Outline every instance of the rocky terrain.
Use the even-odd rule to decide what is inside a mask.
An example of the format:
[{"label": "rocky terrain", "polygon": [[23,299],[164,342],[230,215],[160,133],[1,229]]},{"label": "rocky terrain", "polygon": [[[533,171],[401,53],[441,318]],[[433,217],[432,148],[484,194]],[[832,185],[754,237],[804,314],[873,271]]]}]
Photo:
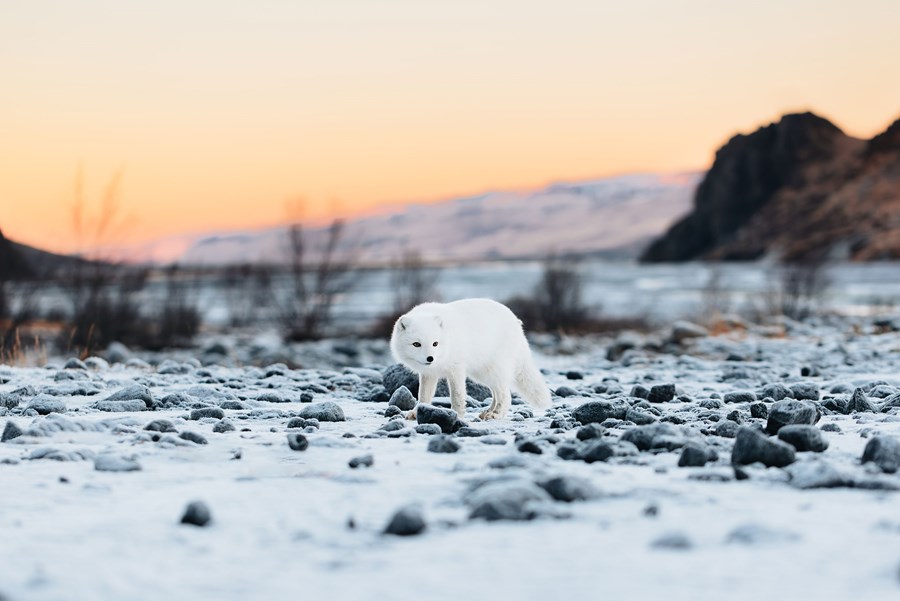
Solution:
[{"label": "rocky terrain", "polygon": [[826,257],[859,260],[882,260],[900,257],[900,145],[900,119],[870,141],[849,137],[831,122],[811,113],[785,115],[781,120],[749,134],[736,135],[716,153],[715,161],[696,191],[693,210],[646,249],[641,259],[648,262],[683,261],[697,259],[752,260],[771,253],[797,260]]},{"label": "rocky terrain", "polygon": [[684,321],[653,335],[624,334],[614,339],[535,339],[539,362],[554,393],[553,407],[543,414],[517,402],[507,420],[479,422],[487,391],[471,384],[467,418],[458,420],[443,396],[411,422],[402,416],[414,404],[415,379],[370,345],[353,366],[346,348],[335,354],[332,368],[292,370],[278,363],[259,368],[215,363],[212,357],[128,357],[120,350],[105,357],[53,361],[44,368],[0,366],[1,597],[6,601],[73,599],[269,599],[297,594],[318,598],[457,599],[461,597],[531,599],[595,597],[690,599],[889,599],[900,593],[900,340],[900,320],[835,318],[757,325],[728,317],[711,332]]}]

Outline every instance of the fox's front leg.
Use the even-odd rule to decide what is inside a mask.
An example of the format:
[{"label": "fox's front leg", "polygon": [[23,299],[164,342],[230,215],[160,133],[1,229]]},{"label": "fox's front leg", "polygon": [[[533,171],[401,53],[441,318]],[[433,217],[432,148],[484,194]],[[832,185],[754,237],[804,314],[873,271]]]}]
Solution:
[{"label": "fox's front leg", "polygon": [[[429,404],[432,402],[436,389],[438,381],[437,376],[426,374],[419,374],[418,404]],[[416,419],[416,408],[407,413],[407,419]]]},{"label": "fox's front leg", "polygon": [[454,371],[448,378],[451,400],[451,408],[461,417],[465,416],[467,392],[466,387],[466,380],[465,373],[460,371]]}]

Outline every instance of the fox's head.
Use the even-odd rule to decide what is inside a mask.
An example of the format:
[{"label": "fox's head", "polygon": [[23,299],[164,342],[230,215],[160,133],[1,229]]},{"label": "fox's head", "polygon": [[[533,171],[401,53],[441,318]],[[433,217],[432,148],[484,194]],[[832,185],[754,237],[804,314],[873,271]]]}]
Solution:
[{"label": "fox's head", "polygon": [[391,342],[392,351],[397,360],[419,371],[430,366],[436,367],[441,365],[446,348],[444,344],[445,333],[441,316],[430,314],[406,314],[398,319],[394,326]]}]

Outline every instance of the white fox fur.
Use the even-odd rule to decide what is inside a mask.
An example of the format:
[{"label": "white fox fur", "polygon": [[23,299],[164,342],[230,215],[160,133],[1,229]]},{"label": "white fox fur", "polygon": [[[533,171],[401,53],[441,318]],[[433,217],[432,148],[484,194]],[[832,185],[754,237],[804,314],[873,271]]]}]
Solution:
[{"label": "white fox fur", "polygon": [[[418,403],[431,403],[439,379],[446,378],[449,385],[452,408],[462,417],[465,412],[466,390],[465,383],[467,376],[491,389],[493,403],[479,416],[483,419],[501,419],[507,415],[511,402],[511,387],[533,406],[542,409],[551,406],[550,392],[541,374],[534,364],[529,346],[520,321],[505,305],[492,300],[475,298],[446,303],[425,303],[418,305],[396,320],[391,339],[391,349],[395,359],[419,375]],[[408,417],[415,417],[414,410]]]}]

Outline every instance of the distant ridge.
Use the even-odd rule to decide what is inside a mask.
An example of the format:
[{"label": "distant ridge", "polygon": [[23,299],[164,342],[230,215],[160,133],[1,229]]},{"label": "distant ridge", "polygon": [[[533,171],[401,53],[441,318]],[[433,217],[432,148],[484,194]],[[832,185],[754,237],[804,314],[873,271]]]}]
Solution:
[{"label": "distant ridge", "polygon": [[[634,174],[582,182],[554,184],[532,192],[496,192],[423,205],[411,204],[386,214],[347,221],[345,239],[352,242],[352,251],[364,263],[379,264],[396,260],[404,250],[418,250],[426,260],[442,261],[533,258],[552,252],[635,258],[646,244],[687,211],[700,174],[691,172],[676,174]],[[286,230],[281,227],[261,231],[214,234],[196,238],[177,259],[184,264],[204,265],[234,262],[279,262],[285,260]],[[326,237],[324,227],[308,230],[309,252],[313,259],[322,249]]]},{"label": "distant ridge", "polygon": [[900,259],[900,119],[870,141],[851,138],[826,119],[809,112],[789,115],[748,135],[737,134],[716,153],[715,162],[696,190],[692,211],[674,224],[645,250],[640,259],[646,262],[669,262],[699,259],[750,260],[771,254],[790,259],[829,257],[857,260]]}]

